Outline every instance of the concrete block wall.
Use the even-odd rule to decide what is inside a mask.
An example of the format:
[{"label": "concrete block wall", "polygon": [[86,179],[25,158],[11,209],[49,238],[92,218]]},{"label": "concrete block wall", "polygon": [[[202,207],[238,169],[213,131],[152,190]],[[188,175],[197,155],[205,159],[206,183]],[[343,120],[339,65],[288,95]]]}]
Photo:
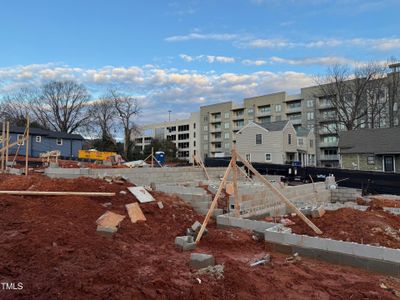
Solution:
[{"label": "concrete block wall", "polygon": [[352,188],[337,188],[339,189],[335,189],[331,190],[331,201],[334,202],[338,202],[345,203],[343,202],[353,201],[353,202],[359,197],[362,195],[361,190]]}]

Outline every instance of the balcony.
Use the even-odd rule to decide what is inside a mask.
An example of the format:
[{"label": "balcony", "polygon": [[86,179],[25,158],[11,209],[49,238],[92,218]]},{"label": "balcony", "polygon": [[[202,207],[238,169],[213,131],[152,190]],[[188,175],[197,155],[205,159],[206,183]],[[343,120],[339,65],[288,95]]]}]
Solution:
[{"label": "balcony", "polygon": [[211,147],[210,151],[211,149],[211,152],[222,152],[222,147]]},{"label": "balcony", "polygon": [[330,142],[322,142],[322,140],[319,144],[319,147],[322,148],[333,147],[337,147],[338,145],[338,141]]},{"label": "balcony", "polygon": [[298,118],[294,119],[289,119],[293,125],[301,125],[302,123],[302,119],[300,118],[296,119]]},{"label": "balcony", "polygon": [[211,137],[210,141],[212,142],[210,143],[221,142],[222,140],[222,138],[220,137]]},{"label": "balcony", "polygon": [[333,103],[327,102],[321,102],[323,103],[319,103],[319,109],[325,109],[332,108],[334,107]]},{"label": "balcony", "polygon": [[293,107],[287,107],[286,109],[286,113],[292,113],[301,112],[302,109],[301,106],[297,106]]},{"label": "balcony", "polygon": [[339,155],[335,154],[337,155],[322,155],[318,158],[322,161],[338,161],[339,159]]},{"label": "balcony", "polygon": [[257,111],[257,112],[256,116],[259,117],[266,116],[270,116],[271,114],[271,110],[267,110],[269,111]]},{"label": "balcony", "polygon": [[211,117],[210,120],[211,123],[217,123],[221,122],[221,117]]},{"label": "balcony", "polygon": [[233,114],[232,117],[233,120],[240,120],[244,119],[244,114]]},{"label": "balcony", "polygon": [[211,127],[210,130],[211,133],[220,132],[221,132],[222,128],[221,130],[221,127]]}]

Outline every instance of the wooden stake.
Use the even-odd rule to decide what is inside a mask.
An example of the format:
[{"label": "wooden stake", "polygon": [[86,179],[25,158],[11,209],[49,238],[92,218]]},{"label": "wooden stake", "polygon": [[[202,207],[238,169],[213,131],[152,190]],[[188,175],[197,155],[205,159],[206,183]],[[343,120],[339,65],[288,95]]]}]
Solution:
[{"label": "wooden stake", "polygon": [[5,171],[4,170],[4,154],[5,138],[6,138],[5,135],[5,120],[3,120],[2,125],[2,135],[1,150],[2,148],[1,153],[1,172]]},{"label": "wooden stake", "polygon": [[201,158],[195,155],[193,155],[194,160],[196,161],[199,166],[203,169],[208,180],[210,180],[210,178],[206,168]]},{"label": "wooden stake", "polygon": [[205,218],[198,234],[195,242],[198,243],[200,240],[209,221],[222,191],[223,187],[224,187],[230,172],[232,164],[231,165],[232,160],[231,160],[226,170],[223,178],[216,193]]},{"label": "wooden stake", "polygon": [[97,197],[104,196],[106,197],[111,196],[115,196],[115,193],[103,192],[73,192],[65,191],[61,192],[51,191],[0,191],[0,194],[16,195],[37,196],[84,196]]},{"label": "wooden stake", "polygon": [[153,169],[154,165],[154,149],[152,146],[151,151],[151,160],[152,158],[151,162],[151,166]]},{"label": "wooden stake", "polygon": [[25,176],[28,176],[28,170],[29,152],[29,130],[30,124],[29,115],[27,115],[26,119],[26,123],[27,121],[25,132],[26,130],[26,136],[25,140],[26,144],[25,143],[26,148],[25,155],[26,153],[25,162]]},{"label": "wooden stake", "polygon": [[10,146],[9,145],[10,134],[9,131],[10,130],[9,127],[9,123],[7,120],[6,127],[6,150],[5,148],[6,153],[5,158],[5,168],[6,172],[8,168],[7,166],[8,160],[8,150]]},{"label": "wooden stake", "polygon": [[233,175],[233,183],[234,195],[234,199],[235,211],[236,217],[240,217],[239,198],[238,187],[237,183],[238,177],[237,155],[236,154],[235,147],[234,145],[231,154],[232,152],[232,159],[231,159]]},{"label": "wooden stake", "polygon": [[237,156],[242,163],[244,163],[248,169],[252,172],[267,186],[293,211],[311,228],[318,234],[322,234],[322,231],[305,216],[296,206],[292,204],[290,200],[285,197],[279,190],[264,177],[249,163],[245,160],[237,153]]}]

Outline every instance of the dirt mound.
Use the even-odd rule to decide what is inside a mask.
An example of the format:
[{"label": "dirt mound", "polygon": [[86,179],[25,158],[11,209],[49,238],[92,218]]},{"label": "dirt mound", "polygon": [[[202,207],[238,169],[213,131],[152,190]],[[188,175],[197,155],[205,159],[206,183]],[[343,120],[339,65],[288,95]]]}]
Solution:
[{"label": "dirt mound", "polygon": [[[208,233],[194,251],[213,254],[218,264],[224,264],[224,276],[221,280],[208,275],[196,275],[188,266],[190,252],[180,252],[175,248],[174,239],[196,220],[202,220],[191,208],[178,198],[159,193],[152,193],[157,200],[163,201],[164,209],[160,209],[156,203],[139,204],[148,221],[132,225],[128,217],[123,220],[119,229],[112,239],[96,234],[96,219],[107,210],[126,215],[125,204],[135,202],[135,197],[129,193],[123,194],[119,192],[132,184],[110,184],[98,179],[82,178],[71,180],[52,179],[38,175],[30,176],[4,176],[0,177],[0,190],[11,189],[97,191],[112,191],[117,193],[117,197],[62,197],[0,196],[0,282],[22,282],[25,289],[18,291],[0,291],[1,299],[202,299],[311,299],[344,298],[359,299],[395,299],[394,294],[378,286],[382,282],[388,282],[389,278],[352,268],[336,266],[303,258],[301,262],[293,264],[285,264],[285,255],[271,252],[265,243],[254,241],[248,232],[232,229],[217,229],[212,221]],[[272,254],[273,265],[250,268],[249,262],[264,255],[266,251]],[[108,209],[101,205],[107,202],[113,203]]]},{"label": "dirt mound", "polygon": [[[400,248],[400,217],[383,211],[377,211],[373,210],[364,212],[350,208],[343,208],[333,211],[327,211],[323,218],[312,219],[312,222],[323,231],[322,237],[327,237],[338,240],[357,242],[357,243],[378,245],[393,248]],[[298,216],[289,218],[297,224],[289,226],[294,233],[316,236],[313,230],[306,225]]]}]

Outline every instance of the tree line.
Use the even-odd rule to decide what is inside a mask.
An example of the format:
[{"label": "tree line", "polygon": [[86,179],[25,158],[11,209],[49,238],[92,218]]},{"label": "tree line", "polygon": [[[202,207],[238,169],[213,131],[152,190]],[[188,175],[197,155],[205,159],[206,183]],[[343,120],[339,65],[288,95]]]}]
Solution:
[{"label": "tree line", "polygon": [[[127,159],[131,158],[133,147],[132,135],[137,129],[136,120],[140,113],[140,107],[136,98],[114,89],[107,90],[99,99],[93,100],[88,90],[84,85],[71,80],[48,82],[37,88],[23,88],[4,96],[0,104],[0,119],[9,121],[11,125],[25,126],[27,114],[29,115],[32,127],[54,130],[71,134],[79,133],[92,138],[92,146],[101,150],[119,151]],[[123,143],[117,142],[122,138]]]}]

